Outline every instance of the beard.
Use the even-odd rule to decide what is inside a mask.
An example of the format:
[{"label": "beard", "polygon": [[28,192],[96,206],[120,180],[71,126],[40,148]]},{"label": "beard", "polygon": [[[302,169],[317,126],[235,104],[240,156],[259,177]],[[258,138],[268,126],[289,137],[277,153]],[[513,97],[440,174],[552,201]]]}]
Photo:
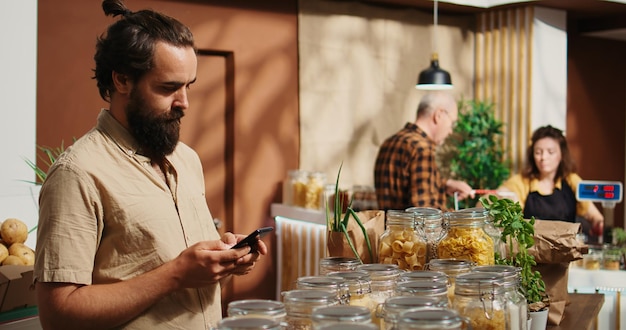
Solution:
[{"label": "beard", "polygon": [[167,112],[159,115],[157,110],[149,107],[142,96],[135,89],[131,93],[129,102],[125,109],[130,133],[138,143],[142,153],[151,158],[156,159],[162,159],[173,152],[179,140],[180,120],[184,115],[183,109],[179,107],[173,107]]}]

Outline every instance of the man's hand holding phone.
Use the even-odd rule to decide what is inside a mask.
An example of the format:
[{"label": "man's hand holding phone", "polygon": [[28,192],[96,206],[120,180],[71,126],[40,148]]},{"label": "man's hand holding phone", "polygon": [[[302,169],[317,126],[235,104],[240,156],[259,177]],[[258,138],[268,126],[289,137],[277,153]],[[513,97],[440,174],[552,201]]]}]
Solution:
[{"label": "man's hand holding phone", "polygon": [[258,249],[258,241],[263,237],[272,231],[273,231],[273,227],[264,227],[256,230],[251,233],[246,237],[233,246],[231,249],[236,249],[248,246],[250,247],[250,253],[255,253]]}]

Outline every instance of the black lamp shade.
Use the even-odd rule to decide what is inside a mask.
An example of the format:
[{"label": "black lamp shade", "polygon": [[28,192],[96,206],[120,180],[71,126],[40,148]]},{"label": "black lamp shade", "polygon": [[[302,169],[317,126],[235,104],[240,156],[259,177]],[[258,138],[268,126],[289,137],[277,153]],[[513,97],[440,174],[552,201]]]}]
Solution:
[{"label": "black lamp shade", "polygon": [[417,83],[416,88],[426,90],[439,90],[452,89],[453,87],[450,74],[446,71],[440,68],[439,64],[437,59],[432,59],[430,67],[420,72]]}]

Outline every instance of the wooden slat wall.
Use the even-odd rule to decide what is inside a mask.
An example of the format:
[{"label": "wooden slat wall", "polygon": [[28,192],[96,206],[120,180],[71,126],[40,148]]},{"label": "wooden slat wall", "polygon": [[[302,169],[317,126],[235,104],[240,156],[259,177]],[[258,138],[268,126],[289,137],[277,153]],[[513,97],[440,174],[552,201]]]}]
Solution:
[{"label": "wooden slat wall", "polygon": [[512,165],[512,173],[518,172],[521,168],[532,130],[531,125],[531,92],[533,13],[533,6],[486,12],[478,15],[476,32],[475,81],[475,100],[488,101],[494,104],[497,117],[505,123],[503,144]]}]

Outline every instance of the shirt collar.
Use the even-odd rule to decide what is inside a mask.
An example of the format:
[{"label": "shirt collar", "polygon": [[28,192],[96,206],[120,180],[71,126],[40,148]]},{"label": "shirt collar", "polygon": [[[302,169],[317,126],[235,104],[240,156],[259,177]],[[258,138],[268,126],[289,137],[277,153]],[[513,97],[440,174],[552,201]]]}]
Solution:
[{"label": "shirt collar", "polygon": [[98,115],[96,128],[109,136],[123,152],[130,156],[137,156],[145,160],[149,161],[148,158],[139,154],[140,151],[137,143],[128,130],[119,123],[111,114],[109,110],[105,109],[101,109],[100,114]]},{"label": "shirt collar", "polygon": [[405,126],[405,129],[413,131],[420,134],[421,135],[426,138],[428,138],[427,134],[416,124],[415,123],[407,122]]}]

